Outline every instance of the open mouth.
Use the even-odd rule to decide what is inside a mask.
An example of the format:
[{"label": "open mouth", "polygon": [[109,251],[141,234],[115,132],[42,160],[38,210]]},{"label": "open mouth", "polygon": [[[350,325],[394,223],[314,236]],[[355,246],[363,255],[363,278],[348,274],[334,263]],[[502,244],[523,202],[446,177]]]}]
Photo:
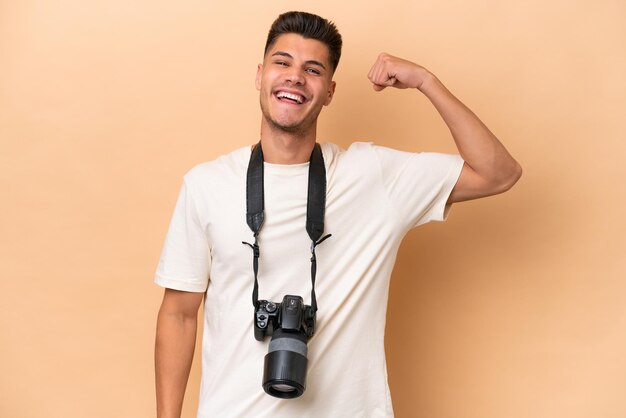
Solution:
[{"label": "open mouth", "polygon": [[307,99],[303,96],[298,94],[286,92],[284,91],[278,91],[275,95],[278,100],[281,101],[290,103],[295,104],[303,104],[306,100]]}]

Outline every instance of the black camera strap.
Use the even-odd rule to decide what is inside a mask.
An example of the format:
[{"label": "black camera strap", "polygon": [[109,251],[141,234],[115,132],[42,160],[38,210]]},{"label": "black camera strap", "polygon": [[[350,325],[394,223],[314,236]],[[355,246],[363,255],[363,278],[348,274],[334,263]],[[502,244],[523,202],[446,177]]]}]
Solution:
[{"label": "black camera strap", "polygon": [[[311,246],[311,279],[312,283],[311,300],[311,306],[314,312],[318,311],[315,292],[316,262],[315,247],[331,236],[331,234],[322,237],[324,229],[324,221],[326,194],[326,173],[323,156],[320,145],[316,143],[311,155],[309,167],[306,225],[306,230],[312,241]],[[260,252],[258,237],[264,222],[264,159],[260,141],[253,149],[251,155],[247,172],[246,195],[246,204],[247,208],[246,219],[248,225],[254,234],[254,244],[242,242],[252,248],[253,254],[254,285],[252,299],[255,310],[259,307],[258,292],[258,267]]]}]

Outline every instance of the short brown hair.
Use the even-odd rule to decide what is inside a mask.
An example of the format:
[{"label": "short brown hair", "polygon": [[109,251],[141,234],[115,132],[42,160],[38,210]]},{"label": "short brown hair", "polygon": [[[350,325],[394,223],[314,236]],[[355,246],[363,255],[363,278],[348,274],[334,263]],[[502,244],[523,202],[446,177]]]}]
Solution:
[{"label": "short brown hair", "polygon": [[341,54],[342,43],[342,39],[334,23],[317,15],[305,12],[297,11],[292,11],[281,14],[273,23],[269,31],[265,47],[264,56],[274,44],[279,36],[283,34],[292,33],[298,34],[305,38],[315,39],[323,43],[328,47],[330,60],[333,72],[337,68]]}]

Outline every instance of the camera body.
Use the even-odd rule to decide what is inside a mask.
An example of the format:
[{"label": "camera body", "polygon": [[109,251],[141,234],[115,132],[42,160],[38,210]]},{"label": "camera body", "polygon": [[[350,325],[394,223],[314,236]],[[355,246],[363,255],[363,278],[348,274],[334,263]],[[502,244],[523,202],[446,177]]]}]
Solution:
[{"label": "camera body", "polygon": [[265,357],[263,377],[263,387],[266,393],[279,398],[288,399],[298,397],[302,395],[306,387],[307,357],[308,352],[307,343],[315,332],[316,316],[315,310],[309,305],[305,305],[301,296],[286,295],[281,303],[277,303],[261,300],[255,313],[254,320],[254,334],[256,340],[261,341],[267,336],[271,336],[268,353]]},{"label": "camera body", "polygon": [[281,303],[277,303],[264,300],[260,300],[258,308],[255,313],[254,322],[254,335],[256,340],[261,341],[267,336],[272,336],[275,330],[280,329],[284,331],[296,333],[303,333],[307,339],[311,338],[315,332],[316,314],[310,305],[304,305],[302,297],[290,295],[286,295]]}]

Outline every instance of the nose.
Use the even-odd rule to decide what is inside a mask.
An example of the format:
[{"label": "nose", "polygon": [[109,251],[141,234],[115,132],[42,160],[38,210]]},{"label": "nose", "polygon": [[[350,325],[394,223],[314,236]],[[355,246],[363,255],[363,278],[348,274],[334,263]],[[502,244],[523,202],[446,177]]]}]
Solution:
[{"label": "nose", "polygon": [[305,83],[305,77],[304,77],[302,72],[295,66],[291,66],[287,72],[285,77],[285,81],[292,83],[292,84],[301,85]]}]

